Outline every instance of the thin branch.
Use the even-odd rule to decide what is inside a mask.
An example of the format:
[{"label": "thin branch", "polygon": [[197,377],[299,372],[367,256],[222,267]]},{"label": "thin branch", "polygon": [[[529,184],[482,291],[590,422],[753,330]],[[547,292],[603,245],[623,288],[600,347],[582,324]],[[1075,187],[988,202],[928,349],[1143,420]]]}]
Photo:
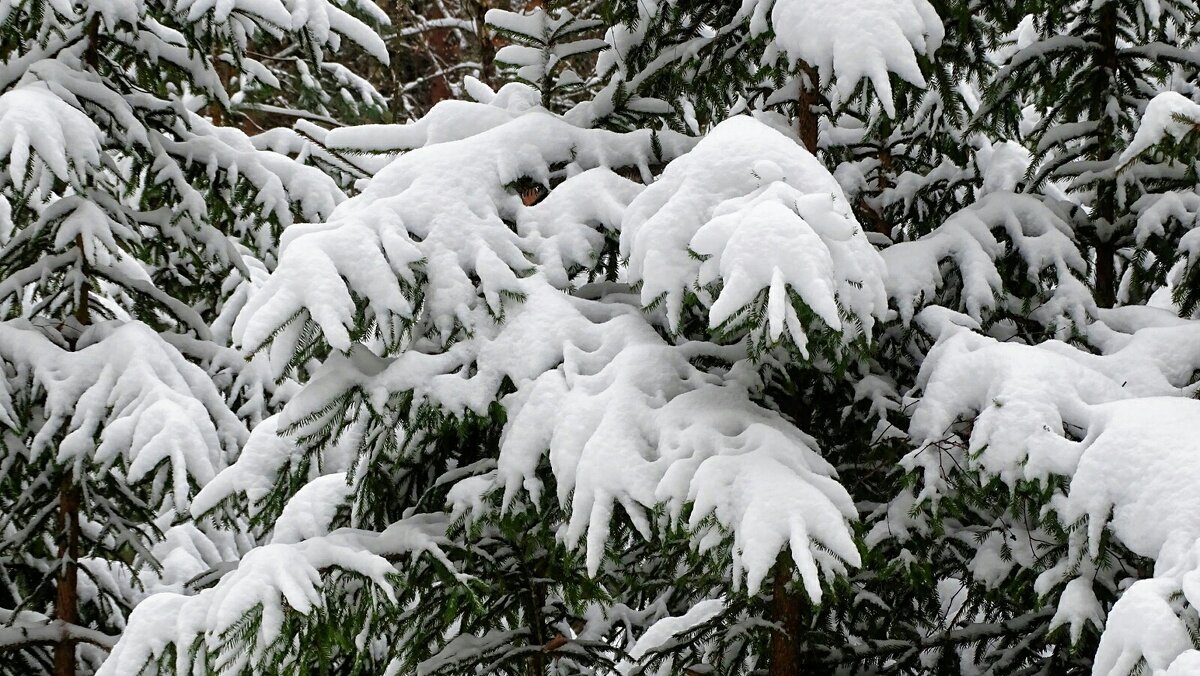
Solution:
[{"label": "thin branch", "polygon": [[119,637],[106,634],[102,632],[59,620],[53,620],[41,614],[28,611],[15,612],[7,609],[0,609],[0,652],[18,649],[27,645],[38,644],[56,644],[66,641],[85,642],[96,646],[108,651],[115,645]]},{"label": "thin branch", "polygon": [[829,665],[860,661],[901,652],[920,651],[966,643],[973,643],[988,639],[1023,633],[1051,617],[1056,610],[1052,606],[1037,611],[999,622],[984,624],[976,624],[932,634],[915,641],[895,640],[868,641],[862,644],[831,651],[824,657],[818,663]]}]

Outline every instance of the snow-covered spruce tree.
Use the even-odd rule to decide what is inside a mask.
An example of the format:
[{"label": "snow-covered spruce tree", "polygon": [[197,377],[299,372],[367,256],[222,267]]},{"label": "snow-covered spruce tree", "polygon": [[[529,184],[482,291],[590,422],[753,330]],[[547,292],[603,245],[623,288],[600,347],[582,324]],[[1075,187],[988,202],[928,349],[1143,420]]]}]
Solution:
[{"label": "snow-covered spruce tree", "polygon": [[[784,107],[806,147],[815,148],[820,118],[860,96],[872,97],[889,114],[895,116],[892,75],[921,87],[927,82],[919,64],[939,47],[944,28],[929,0],[867,1],[848,7],[811,0],[767,0],[737,3],[664,1],[614,4],[613,15],[618,23],[605,35],[610,48],[600,56],[596,71],[609,82],[595,98],[568,117],[581,121],[612,126],[636,126],[648,115],[670,115],[672,125],[681,131],[701,132],[742,107],[761,109]],[[874,27],[869,36],[858,28],[867,25]],[[822,26],[819,32],[804,29],[810,25]]]},{"label": "snow-covered spruce tree", "polygon": [[[705,118],[748,107],[771,110],[759,116],[793,132],[834,169],[846,190],[870,199],[856,205],[872,229],[910,241],[883,253],[893,271],[888,285],[900,318],[876,342],[875,358],[823,374],[784,362],[781,377],[769,382],[765,398],[803,429],[814,431],[827,457],[841,467],[841,479],[863,506],[887,502],[900,490],[902,475],[896,462],[906,449],[897,443],[896,392],[908,390],[929,340],[915,340],[911,320],[916,306],[941,302],[991,321],[1034,315],[1009,333],[1058,327],[1062,316],[1081,319],[1080,300],[1088,294],[1076,277],[1086,268],[1061,217],[1034,199],[1011,196],[1028,164],[1025,150],[967,133],[964,123],[972,105],[971,83],[989,72],[988,51],[1003,28],[991,15],[1002,7],[939,2],[946,18],[939,20],[925,3],[867,3],[851,8],[825,3],[779,2],[738,6],[696,3],[638,3],[636,19],[608,34],[614,48],[600,58],[616,68],[614,94],[571,113],[617,110],[604,123],[654,109],[635,94],[680,102],[680,128],[702,129]],[[797,657],[786,653],[790,635],[807,660],[863,668],[853,651],[841,650],[847,642],[884,638],[887,647],[867,656],[877,663],[917,664],[937,642],[923,643],[925,634],[935,632],[940,609],[933,582],[948,569],[945,565],[907,566],[902,545],[891,550],[891,543],[867,554],[877,557],[842,605],[827,601],[817,614],[786,601],[786,567],[766,619],[803,616],[808,627],[792,626],[777,636],[781,653],[774,665],[785,672]],[[790,57],[818,66],[807,80],[787,76]],[[815,25],[831,37],[826,44],[801,27]],[[947,59],[922,59],[939,41]],[[745,40],[746,28],[761,35],[757,42]],[[926,541],[927,557],[943,550]],[[949,646],[969,633],[941,639]],[[858,84],[862,73],[870,74],[870,86]],[[906,78],[886,78],[889,67]],[[761,71],[743,72],[756,63],[764,64]],[[722,66],[725,56],[741,65]],[[886,513],[869,514],[871,524]]]},{"label": "snow-covered spruce tree", "polygon": [[[943,75],[926,71],[929,92],[896,86],[895,116],[884,116],[865,96],[841,103],[827,125],[818,125],[824,137],[819,146],[848,190],[867,181],[845,179],[866,174],[855,154],[865,149],[866,168],[879,173],[883,148],[911,163],[894,186],[865,191],[876,199],[864,222],[881,204],[891,208],[884,222],[892,234],[908,241],[883,251],[889,270],[889,289],[901,322],[888,326],[877,340],[879,362],[872,367],[879,379],[866,381],[858,394],[875,393],[874,402],[888,411],[888,392],[908,390],[934,336],[910,321],[921,305],[942,304],[972,316],[970,322],[1000,338],[1036,342],[1053,333],[1066,336],[1086,325],[1096,306],[1083,280],[1088,265],[1076,246],[1070,205],[1060,200],[1016,195],[1033,154],[1012,141],[998,142],[963,130],[963,116],[944,103]],[[953,670],[964,653],[968,663],[1014,669],[1033,664],[1052,669],[1072,658],[1071,638],[1063,632],[1045,640],[1051,615],[1026,615],[1044,594],[1033,585],[1039,571],[1013,577],[1001,595],[983,577],[971,588],[972,533],[1039,512],[1045,493],[1007,495],[993,486],[990,491],[963,491],[941,501],[920,527],[910,530],[885,509],[867,516],[871,548],[859,599],[872,598],[875,605],[849,604],[854,620],[832,634],[843,643],[826,649],[815,631],[807,634],[819,658],[864,668],[872,663],[912,669],[929,668],[929,660],[944,659],[943,668]],[[1000,53],[987,53],[992,41],[1016,24],[1000,3],[974,4],[940,3],[946,33],[941,48],[950,52],[950,64],[961,64],[967,78],[948,92],[972,109],[971,78],[989,73],[990,65],[977,59],[1001,59],[1014,48],[999,44]],[[647,69],[663,78],[690,78],[708,63],[689,58],[720,38],[719,21],[698,21],[696,32],[655,31],[656,9],[687,19],[693,3],[660,3],[641,8],[641,20],[627,34],[609,33],[630,43],[615,54],[635,54],[644,45]],[[840,447],[850,450],[841,472],[842,481],[865,506],[881,497],[900,515],[919,506],[901,487],[900,476],[883,470],[895,460],[881,453],[892,430],[884,426],[881,438],[852,441],[820,438],[827,453]],[[975,146],[965,166],[929,150],[957,143]],[[811,429],[841,433],[852,418],[829,417]],[[684,47],[674,54],[651,38],[670,35]],[[778,105],[788,127],[803,129],[795,112]],[[735,102],[736,78],[716,95]],[[877,478],[873,483],[858,484],[855,467]],[[955,476],[967,483],[981,476],[973,470]],[[630,79],[653,84],[656,76],[639,73]],[[894,129],[883,144],[880,129],[894,121]],[[871,645],[861,650],[845,649],[858,640]],[[686,103],[698,109],[706,104],[690,96]],[[1047,594],[1052,601],[1062,589],[1061,584]],[[829,102],[839,99],[834,91],[822,95]],[[867,131],[850,137],[854,124]],[[895,490],[902,492],[900,501],[888,500]],[[837,615],[837,608],[826,608],[826,618]],[[946,530],[945,519],[960,521]],[[1017,50],[1027,37],[1017,35]],[[888,415],[902,425],[904,416]],[[684,63],[678,70],[663,64]]]},{"label": "snow-covered spruce tree", "polygon": [[[701,473],[688,453],[738,452],[712,442],[730,434],[717,411],[679,385],[641,385],[645,364],[666,358],[689,381],[707,372],[820,434],[820,442],[790,435],[788,457],[830,471],[801,445],[853,463],[881,412],[894,409],[891,380],[862,358],[881,298],[869,310],[843,314],[846,299],[879,292],[878,265],[866,265],[870,286],[839,285],[834,305],[818,305],[801,278],[763,279],[752,263],[776,252],[812,271],[847,271],[873,258],[835,183],[789,138],[739,118],[681,158],[648,190],[613,174],[645,177],[690,145],[675,134],[616,136],[570,126],[537,109],[540,93],[514,83],[495,93],[472,84],[477,104],[447,101],[414,125],[334,131],[329,141],[340,147],[411,148],[328,226],[289,242],[283,265],[243,324],[242,338],[251,349],[267,336],[279,370],[337,348],[283,415],[259,426],[242,459],[203,491],[193,510],[202,515],[223,502],[248,500],[259,524],[290,514],[313,517],[315,526],[289,526],[232,577],[193,599],[166,597],[142,609],[112,668],[134,669],[149,659],[278,662],[299,672],[326,654],[335,662],[453,672],[476,668],[522,673],[616,667],[627,672],[707,664],[722,671],[793,670],[798,662],[856,665],[922,649],[919,635],[871,655],[838,652],[849,640],[896,635],[889,624],[864,620],[863,587],[816,588],[801,540],[780,558],[790,511],[773,514],[740,500],[742,489],[806,499],[810,492],[788,481],[764,490],[760,475],[728,459]],[[1021,243],[1029,236],[1060,246],[1057,255],[1031,257],[1034,273],[1084,267],[1051,213],[997,199],[922,240],[905,246],[893,294],[907,321],[916,305],[936,297],[945,260],[961,273],[965,310],[992,309],[1004,284],[992,260],[1005,253],[994,231]],[[372,539],[337,526],[383,530],[440,508],[448,499],[466,521],[421,526],[446,560],[417,559],[387,578]],[[794,247],[772,234],[795,217],[823,234]],[[378,583],[359,586],[321,573],[335,562]],[[332,541],[340,553],[351,532],[363,553],[350,564],[326,553]],[[671,415],[643,416],[638,403],[670,395]],[[771,413],[721,399],[730,416],[752,411],[793,429]],[[859,254],[837,253],[838,228],[849,228]],[[250,579],[274,580],[246,600],[233,591]],[[299,549],[310,565],[290,572],[275,566]],[[777,283],[802,299],[789,322],[787,295],[771,292]],[[730,553],[747,568],[751,582],[727,567]],[[333,295],[314,283],[313,270],[325,270]],[[303,580],[304,594],[279,595],[293,579]],[[611,333],[646,337],[648,345],[615,340]],[[464,584],[447,574],[446,563],[474,579]],[[852,562],[860,554],[843,543],[837,556]],[[164,620],[182,611],[197,619],[175,625]],[[893,614],[928,610],[897,604]],[[840,518],[855,511],[838,497]],[[678,509],[692,500],[712,509]],[[186,649],[164,653],[162,640]]]},{"label": "snow-covered spruce tree", "polygon": [[1034,155],[1028,190],[1051,191],[1058,187],[1072,194],[1080,205],[1072,221],[1092,261],[1096,302],[1110,308],[1116,301],[1129,250],[1134,243],[1135,202],[1146,190],[1153,190],[1162,178],[1160,170],[1141,171],[1138,166],[1121,173],[1121,154],[1130,141],[1139,118],[1154,95],[1190,78],[1200,60],[1195,49],[1200,12],[1192,1],[1113,0],[1069,2],[1013,2],[1018,13],[1029,16],[1019,27],[1019,49],[1011,54],[985,90],[985,104],[978,114],[979,123],[1012,138],[1026,138]]},{"label": "snow-covered spruce tree", "polygon": [[[623,22],[608,32],[609,49],[599,58],[598,73],[611,81],[598,98],[572,112],[572,120],[594,120],[607,126],[638,125],[663,114],[674,128],[696,134],[728,115],[745,110],[770,111],[780,125],[787,126],[832,169],[855,206],[859,220],[880,235],[906,239],[925,234],[975,198],[986,172],[1002,183],[1003,169],[1020,174],[1025,168],[1024,150],[968,131],[967,124],[978,103],[978,89],[994,68],[992,52],[1003,40],[1009,4],[951,0],[861,3],[849,8],[831,3],[786,1],[741,4],[680,2],[617,3],[617,15]],[[809,26],[821,26],[817,38]]]},{"label": "snow-covered spruce tree", "polygon": [[[747,3],[748,13],[696,3],[641,3],[648,19],[664,8],[692,21],[630,69],[609,55],[610,87],[559,119],[540,109],[541,93],[519,83],[493,90],[468,80],[474,103],[446,101],[413,125],[338,130],[327,141],[340,149],[409,149],[327,222],[291,231],[278,269],[250,299],[234,331],[243,345],[306,383],[282,413],[256,426],[239,461],[207,485],[190,507],[200,517],[237,505],[270,535],[214,586],[195,595],[162,594],[143,602],[105,670],[116,675],[152,668],[307,673],[315,669],[396,673],[795,673],[797,668],[846,673],[1190,673],[1197,664],[1195,469],[1191,403],[1198,357],[1194,326],[1163,309],[1097,307],[1077,229],[1082,213],[1052,181],[1021,183],[1038,150],[961,132],[961,118],[939,112],[929,95],[888,75],[910,62],[893,50],[838,90],[839,59],[821,81],[817,134],[840,144],[855,115],[879,143],[848,159],[823,141],[812,146],[829,167],[961,138],[976,151],[968,164],[916,160],[874,199],[897,242],[873,253],[841,189],[797,141],[805,138],[782,84],[717,83],[705,48],[760,17],[753,49],[781,64],[772,31],[777,12],[810,10],[832,22],[823,2]],[[1187,169],[1163,163],[1146,172],[1147,148],[1186,152],[1190,123],[1160,111],[1192,114],[1188,102],[1165,98],[1112,176],[1157,198],[1139,198],[1144,233],[1170,241],[1160,271],[1129,273],[1126,299],[1166,306],[1190,259]],[[943,44],[973,79],[1027,46],[1038,22],[989,13],[1021,5],[930,3],[942,14]],[[851,75],[881,34],[898,39],[932,93],[942,95],[906,3],[863,2],[859,23],[837,34]],[[702,140],[665,132],[614,134],[585,127],[636,128],[653,112]],[[618,55],[632,54],[657,23],[610,31]],[[899,208],[904,184],[934,208]],[[656,101],[653,83],[694,83]],[[1014,43],[987,54],[994,36],[1015,27]],[[889,85],[894,114],[872,96]],[[954,93],[970,108],[970,82]]]},{"label": "snow-covered spruce tree", "polygon": [[606,47],[607,43],[595,35],[604,23],[596,17],[575,17],[569,6],[556,6],[551,2],[547,7],[537,7],[522,13],[499,9],[490,9],[485,17],[489,29],[511,43],[501,48],[496,55],[497,62],[515,69],[516,80],[529,84],[541,93],[540,105],[545,109],[558,112],[566,109],[572,101],[572,95],[581,91],[585,83],[579,74],[569,66],[580,61],[580,57],[592,54]]},{"label": "snow-covered spruce tree", "polygon": [[0,673],[88,673],[98,665],[142,592],[139,570],[163,574],[152,544],[176,519],[185,516],[194,492],[220,470],[247,438],[244,420],[257,421],[275,384],[229,349],[221,321],[256,275],[270,265],[279,231],[297,218],[320,219],[345,197],[330,178],[234,129],[218,127],[200,114],[229,107],[222,76],[257,77],[263,70],[244,58],[252,38],[293,39],[315,62],[344,35],[387,57],[371,30],[333,4],[272,2],[0,2],[0,156],[6,163],[0,182],[0,518]]},{"label": "snow-covered spruce tree", "polygon": [[[812,439],[774,412],[755,404],[767,375],[787,353],[809,363],[837,364],[860,352],[884,303],[880,261],[829,174],[802,148],[761,123],[741,116],[720,126],[646,188],[616,173],[631,168],[641,175],[685,152],[692,143],[676,134],[617,133],[574,127],[534,105],[541,93],[525,87],[524,112],[479,104],[438,105],[430,116],[490,127],[463,139],[429,143],[398,158],[322,226],[290,231],[278,269],[243,312],[236,329],[244,346],[269,349],[281,371],[306,355],[333,351],[272,426],[260,425],[242,458],[201,493],[192,510],[205,511],[244,492],[261,510],[314,515],[305,529],[276,529],[273,542],[245,558],[236,572],[194,597],[156,596],[139,607],[106,668],[115,674],[160,659],[222,667],[269,663],[272,669],[299,671],[321,657],[366,668],[437,672],[568,673],[584,668],[642,669],[629,659],[750,671],[765,664],[769,629],[740,642],[702,642],[660,654],[653,640],[634,642],[651,623],[677,616],[700,626],[725,607],[754,607],[781,551],[796,569],[803,594],[814,602],[860,558],[847,524],[855,509]],[[438,554],[380,569],[400,533],[426,533],[408,546]],[[545,200],[528,207],[518,194],[528,180],[547,188]],[[261,583],[247,599],[240,594],[250,579]],[[511,84],[492,103],[517,97]],[[451,522],[434,518],[449,503]]]}]

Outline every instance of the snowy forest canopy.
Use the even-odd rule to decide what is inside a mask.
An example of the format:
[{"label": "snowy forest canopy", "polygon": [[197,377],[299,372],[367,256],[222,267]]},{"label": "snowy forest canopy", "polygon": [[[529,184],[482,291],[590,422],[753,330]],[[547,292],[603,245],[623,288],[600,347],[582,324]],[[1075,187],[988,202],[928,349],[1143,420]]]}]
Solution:
[{"label": "snowy forest canopy", "polygon": [[0,676],[311,674],[410,676],[921,674],[1200,675],[1200,4],[1190,0],[133,0],[0,0]]}]

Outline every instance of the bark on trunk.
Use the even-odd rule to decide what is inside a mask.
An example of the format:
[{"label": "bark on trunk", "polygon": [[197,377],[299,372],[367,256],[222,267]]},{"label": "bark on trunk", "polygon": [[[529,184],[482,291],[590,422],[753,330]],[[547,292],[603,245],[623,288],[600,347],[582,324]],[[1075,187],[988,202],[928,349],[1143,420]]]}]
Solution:
[{"label": "bark on trunk", "polygon": [[[79,624],[78,607],[78,572],[77,561],[80,551],[80,489],[71,471],[66,470],[60,480],[56,524],[59,536],[57,555],[59,566],[55,581],[56,586],[54,615],[58,621],[73,625]],[[55,644],[54,655],[54,676],[74,676],[76,665],[76,639],[65,637]],[[80,286],[74,310],[74,317],[81,330],[90,323],[90,284],[86,282]],[[78,234],[75,239],[75,246],[82,252],[84,248],[83,234]]]},{"label": "bark on trunk", "polygon": [[819,84],[818,76],[814,68],[801,60],[797,66],[800,75],[796,114],[797,120],[797,133],[802,143],[809,152],[815,155],[818,148],[818,126],[820,101],[818,88]]},{"label": "bark on trunk", "polygon": [[782,628],[774,632],[771,639],[770,651],[769,676],[794,676],[801,673],[801,641],[804,629],[804,603],[800,596],[801,591],[793,589],[789,590],[788,585],[793,576],[794,565],[788,552],[784,551],[779,554],[774,569],[771,619]]},{"label": "bark on trunk", "polygon": [[[60,535],[58,554],[60,566],[56,581],[55,616],[63,623],[78,624],[78,571],[76,562],[79,552],[80,531],[79,522],[79,489],[70,473],[63,475],[59,490],[59,507],[56,519]],[[76,641],[71,638],[64,638],[55,645],[54,656],[55,676],[74,676],[76,664]]]},{"label": "bark on trunk", "polygon": [[[1117,140],[1113,121],[1107,113],[1108,101],[1118,71],[1118,21],[1117,6],[1115,2],[1110,2],[1100,9],[1097,29],[1099,48],[1098,62],[1105,76],[1097,79],[1092,103],[1094,119],[1099,120],[1097,155],[1097,160],[1109,160],[1117,151]],[[1115,180],[1104,180],[1097,187],[1097,202],[1093,217],[1101,225],[1097,229],[1095,245],[1095,271],[1094,275],[1096,302],[1101,307],[1111,307],[1115,304],[1117,290],[1115,227],[1117,215],[1117,201]]]},{"label": "bark on trunk", "polygon": [[[772,634],[770,646],[769,676],[793,676],[801,672],[801,644],[804,631],[805,602],[801,596],[801,591],[787,588],[794,575],[794,565],[788,551],[782,551],[777,558],[773,575],[773,592],[769,618],[781,628]],[[796,129],[800,141],[809,152],[816,155],[818,148],[818,128],[820,105],[818,74],[810,65],[802,61],[797,64],[799,75],[799,90],[797,94]]]}]

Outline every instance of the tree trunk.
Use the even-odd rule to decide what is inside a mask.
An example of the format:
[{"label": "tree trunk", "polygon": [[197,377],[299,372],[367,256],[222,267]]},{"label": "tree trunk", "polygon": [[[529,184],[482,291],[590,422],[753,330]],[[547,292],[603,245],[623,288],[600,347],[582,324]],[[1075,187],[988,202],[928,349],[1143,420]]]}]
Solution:
[{"label": "tree trunk", "polygon": [[[805,603],[801,595],[802,591],[787,588],[793,577],[794,565],[788,551],[781,551],[774,566],[772,599],[769,618],[781,628],[772,634],[770,646],[769,676],[793,676],[800,673],[801,657],[800,645],[804,630]],[[819,79],[815,69],[801,60],[797,65],[799,86],[797,94],[796,121],[797,134],[804,147],[815,156],[818,150],[818,124],[820,117]]]},{"label": "tree trunk", "polygon": [[797,96],[796,118],[797,133],[802,143],[809,152],[816,155],[818,147],[818,128],[820,100],[819,95],[819,82],[817,73],[811,66],[801,60],[797,65],[799,76],[799,90]]},{"label": "tree trunk", "polygon": [[[80,491],[70,473],[65,473],[60,481],[58,514],[56,520],[60,535],[58,554],[60,566],[56,580],[55,617],[63,623],[78,624],[78,570],[76,562],[79,554],[80,531],[79,520]],[[65,638],[56,643],[54,652],[55,676],[74,676],[76,665],[76,643],[74,639]]]},{"label": "tree trunk", "polygon": [[[1105,75],[1097,79],[1092,104],[1093,118],[1099,120],[1096,159],[1103,161],[1111,159],[1118,151],[1118,141],[1113,121],[1107,111],[1109,98],[1116,80],[1118,67],[1118,21],[1117,6],[1115,2],[1109,2],[1099,10],[1097,37],[1099,44],[1098,63]],[[1093,212],[1093,221],[1096,225],[1095,242],[1095,269],[1094,276],[1096,303],[1101,307],[1112,307],[1115,303],[1117,286],[1115,258],[1116,252],[1116,239],[1117,201],[1115,179],[1105,179],[1098,184],[1096,206]]]},{"label": "tree trunk", "polygon": [[495,56],[498,49],[485,20],[486,12],[496,4],[491,0],[472,0],[471,5],[473,18],[476,28],[476,34],[479,52],[478,57],[480,72],[479,78],[483,83],[494,87],[498,84],[496,78]]},{"label": "tree trunk", "polygon": [[787,551],[781,551],[774,566],[773,589],[771,608],[771,619],[782,628],[772,633],[770,649],[769,676],[793,676],[801,673],[801,639],[804,632],[804,603],[800,596],[801,590],[788,590],[788,585],[793,576],[794,565]]},{"label": "tree trunk", "polygon": [[[436,70],[441,67],[448,67],[461,60],[461,51],[454,37],[452,29],[446,28],[429,31],[426,41],[429,48],[433,55],[443,60],[442,64],[435,62],[431,64],[431,69]],[[428,105],[431,107],[441,101],[452,98],[453,93],[448,76],[443,75],[434,79],[430,84],[429,98]],[[430,6],[429,18],[436,19],[446,17],[440,6],[435,3]]]},{"label": "tree trunk", "polygon": [[[56,588],[54,615],[60,622],[78,625],[78,571],[77,560],[79,555],[81,535],[79,520],[81,491],[70,469],[66,469],[60,480],[56,521],[59,537],[57,553],[59,567],[55,580]],[[74,676],[76,667],[76,643],[74,639],[64,637],[55,646],[54,654],[55,676]],[[80,333],[90,322],[90,284],[85,282],[79,287],[74,314]],[[77,234],[75,240],[75,247],[82,253],[85,249],[83,234]],[[75,336],[70,340],[73,348],[79,336]]]}]

